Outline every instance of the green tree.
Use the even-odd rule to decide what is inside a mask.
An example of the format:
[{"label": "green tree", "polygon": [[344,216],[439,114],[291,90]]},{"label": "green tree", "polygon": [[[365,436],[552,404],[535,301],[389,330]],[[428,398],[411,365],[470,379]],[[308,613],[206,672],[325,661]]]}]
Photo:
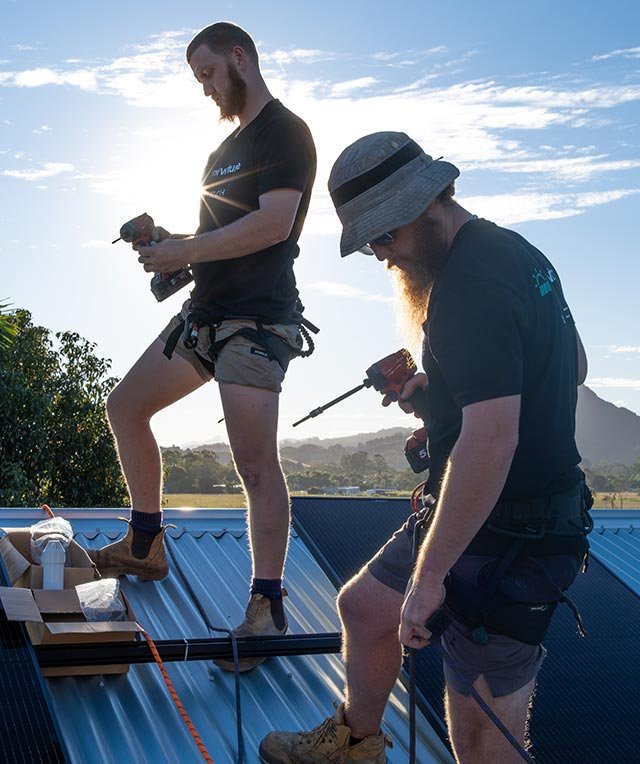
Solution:
[{"label": "green tree", "polygon": [[108,376],[111,363],[94,355],[95,346],[75,333],[65,332],[56,334],[56,348],[48,329],[34,325],[28,311],[18,310],[10,316],[13,338],[9,345],[0,347],[0,503],[6,506],[36,505],[43,502],[58,506],[127,506],[128,498],[104,410],[105,398],[117,380]]},{"label": "green tree", "polygon": [[15,326],[10,313],[7,313],[8,303],[0,303],[0,348],[6,349],[10,346],[16,331]]}]

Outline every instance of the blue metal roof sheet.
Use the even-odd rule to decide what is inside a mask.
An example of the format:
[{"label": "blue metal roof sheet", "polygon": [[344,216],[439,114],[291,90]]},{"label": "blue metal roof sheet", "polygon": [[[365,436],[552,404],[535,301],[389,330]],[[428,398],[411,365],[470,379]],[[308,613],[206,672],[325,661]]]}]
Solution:
[{"label": "blue metal roof sheet", "polygon": [[591,546],[591,553],[637,594],[640,595],[640,510],[598,510],[592,512],[594,523],[594,529],[589,538]]},{"label": "blue metal roof sheet", "polygon": [[[74,764],[139,764],[143,762],[185,764],[203,760],[171,700],[156,664],[132,665],[128,674],[117,676],[66,677],[47,679],[64,738]],[[177,559],[214,625],[233,626],[241,620],[246,602],[250,565],[242,510],[165,511],[165,522],[173,522],[179,527],[168,534]],[[258,764],[258,743],[271,729],[311,729],[332,711],[332,701],[341,697],[344,680],[343,665],[337,655],[275,658],[241,678],[246,764]],[[223,672],[206,662],[167,663],[167,670],[181,699],[216,764],[232,764],[236,759],[235,695],[233,674]],[[291,594],[286,603],[291,633],[331,632],[340,629],[335,606],[336,591],[299,538],[294,533],[290,544],[285,582]],[[207,637],[208,631],[175,570],[162,582],[144,583],[132,578],[120,579],[141,625],[155,638]],[[97,548],[124,531],[114,510],[65,510],[58,512],[72,522],[79,544]],[[387,752],[389,764],[407,762],[408,719],[406,691],[398,682],[384,718],[384,728],[393,738],[396,746]],[[421,764],[453,761],[448,751],[423,718],[419,722],[417,756]],[[0,527],[26,527],[43,516],[39,510],[0,510]]]}]

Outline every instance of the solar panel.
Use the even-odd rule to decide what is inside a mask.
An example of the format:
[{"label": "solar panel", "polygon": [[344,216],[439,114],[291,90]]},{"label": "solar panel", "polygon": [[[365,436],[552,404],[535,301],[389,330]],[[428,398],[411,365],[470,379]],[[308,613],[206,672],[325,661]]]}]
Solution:
[{"label": "solar panel", "polygon": [[[0,606],[0,761],[12,764],[63,764],[69,760],[52,708],[51,699],[35,657],[34,651],[23,623],[7,621],[4,609]],[[0,586],[11,586],[4,564],[0,558]]]},{"label": "solar panel", "polygon": [[[559,606],[544,644],[550,652],[540,671],[530,727],[533,744],[532,754],[543,764],[609,764],[638,760],[637,746],[640,670],[640,598],[603,565],[592,558],[587,575],[579,575],[570,592],[583,617],[588,636],[582,639],[577,636],[574,618],[568,607]],[[410,511],[407,500],[332,499],[296,497],[292,499],[294,524],[299,534],[336,586],[340,586],[363,565],[404,521]],[[443,682],[440,661],[435,651],[424,650],[417,655],[419,704],[436,731],[444,737],[442,692]]]}]

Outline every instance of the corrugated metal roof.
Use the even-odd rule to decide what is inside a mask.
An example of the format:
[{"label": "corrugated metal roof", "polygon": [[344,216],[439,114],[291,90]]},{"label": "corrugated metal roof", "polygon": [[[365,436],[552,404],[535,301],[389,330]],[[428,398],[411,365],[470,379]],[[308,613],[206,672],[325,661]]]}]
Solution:
[{"label": "corrugated metal roof", "polygon": [[599,510],[592,512],[594,520],[594,530],[589,537],[591,545],[592,554],[605,565],[637,594],[640,595],[640,510]]},{"label": "corrugated metal roof", "polygon": [[[140,764],[145,762],[179,764],[203,761],[168,694],[155,664],[132,665],[128,674],[121,676],[72,677],[47,679],[60,724],[74,764]],[[332,711],[332,702],[341,696],[345,672],[338,656],[303,656],[273,659],[241,677],[246,764],[258,764],[258,742],[272,729],[311,729]],[[246,602],[250,565],[242,511],[210,510],[185,512],[165,511],[165,521],[179,525],[169,534],[177,559],[214,625],[230,626],[240,622]],[[178,693],[216,764],[233,764],[236,753],[234,676],[201,661],[166,665]],[[175,570],[162,582],[144,583],[132,578],[122,579],[123,587],[142,625],[157,639],[208,636],[207,629]],[[335,590],[303,544],[294,534],[289,549],[286,583],[291,595],[286,601],[291,633],[331,632],[340,629],[335,607]],[[77,539],[83,546],[98,547],[116,537],[123,529],[112,510],[71,510],[59,512],[73,523]],[[385,729],[394,739],[396,747],[388,752],[389,764],[407,762],[407,694],[398,682],[384,720]],[[450,755],[432,729],[421,718],[417,754],[421,764],[452,761]],[[38,510],[0,510],[0,526],[27,526],[43,516]]]}]

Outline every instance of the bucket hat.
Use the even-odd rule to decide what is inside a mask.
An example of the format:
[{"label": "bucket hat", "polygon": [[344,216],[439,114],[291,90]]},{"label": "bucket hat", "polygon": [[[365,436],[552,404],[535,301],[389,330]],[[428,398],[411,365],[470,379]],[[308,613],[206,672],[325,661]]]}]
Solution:
[{"label": "bucket hat", "polygon": [[341,257],[356,251],[381,235],[414,221],[460,173],[456,166],[440,159],[435,160],[407,135],[401,132],[378,132],[360,138],[344,150],[333,165],[328,184],[330,194],[343,228],[340,244]]}]

